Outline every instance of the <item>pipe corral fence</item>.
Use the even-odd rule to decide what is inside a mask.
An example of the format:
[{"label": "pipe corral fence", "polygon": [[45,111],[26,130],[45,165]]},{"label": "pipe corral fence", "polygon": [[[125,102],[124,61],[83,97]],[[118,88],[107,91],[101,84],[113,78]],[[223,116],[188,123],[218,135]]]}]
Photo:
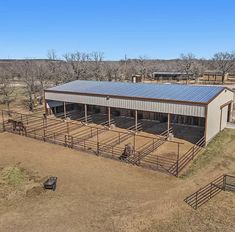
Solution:
[{"label": "pipe corral fence", "polygon": [[235,192],[235,176],[230,175],[226,174],[223,174],[215,179],[211,182],[198,190],[194,193],[184,199],[184,201],[188,204],[194,209],[196,210],[203,205],[222,191],[228,191]]},{"label": "pipe corral fence", "polygon": [[[197,155],[201,151],[205,145],[205,138],[203,137],[182,155],[180,155],[180,150],[183,143],[169,140],[169,132],[172,132],[172,128],[159,135],[147,136],[139,134],[136,130],[136,126],[131,126],[124,131],[110,128],[109,122],[103,122],[98,125],[86,123],[81,119],[81,121],[77,121],[52,118],[48,117],[44,114],[42,116],[31,114],[25,114],[12,111],[6,111],[2,110],[2,123],[0,129],[4,131],[17,134],[47,142],[64,146],[69,148],[89,152],[101,156],[125,162],[154,170],[158,170],[169,174],[178,177],[180,173]],[[163,146],[167,147],[174,147],[174,155],[169,156],[166,152],[162,154],[160,151]],[[138,125],[139,130],[141,130],[141,125]]]}]

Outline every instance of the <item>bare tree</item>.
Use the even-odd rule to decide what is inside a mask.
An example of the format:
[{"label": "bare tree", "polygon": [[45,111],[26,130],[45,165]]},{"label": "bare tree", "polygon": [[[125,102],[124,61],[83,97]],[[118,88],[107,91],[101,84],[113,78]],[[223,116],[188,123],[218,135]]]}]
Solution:
[{"label": "bare tree", "polygon": [[231,71],[235,65],[235,52],[219,52],[215,54],[214,53],[213,59],[215,67],[218,70],[222,73],[222,83],[224,83],[225,79],[225,75]]},{"label": "bare tree", "polygon": [[190,53],[186,54],[182,54],[180,55],[180,59],[178,63],[179,69],[179,70],[185,74],[186,78],[186,82],[187,84],[190,79],[190,77],[196,74],[197,70],[195,64],[196,66],[195,60],[196,58],[194,54]]},{"label": "bare tree", "polygon": [[123,77],[125,78],[123,79],[130,81],[133,75],[136,75],[134,74],[138,73],[138,68],[136,64],[135,60],[129,59],[126,58],[126,56],[125,56],[125,60],[121,60],[119,61],[120,67],[121,72]]},{"label": "bare tree", "polygon": [[67,80],[67,74],[69,73],[64,72],[64,70],[62,68],[63,61],[59,59],[59,58],[57,55],[55,50],[54,49],[50,50],[49,50],[47,55],[48,61],[47,60],[49,75],[50,82],[51,81],[56,85],[60,84],[61,83],[65,82],[66,78]]},{"label": "bare tree", "polygon": [[148,72],[147,67],[147,58],[144,56],[139,56],[138,59],[135,60],[136,64],[137,64],[138,74],[140,74],[142,78],[145,78],[146,77]]},{"label": "bare tree", "polygon": [[104,54],[101,52],[93,52],[92,54],[91,52],[92,68],[92,74],[93,74],[96,81],[99,81],[104,79],[104,76],[102,70],[103,66],[103,62]]},{"label": "bare tree", "polygon": [[34,70],[34,65],[32,60],[25,60],[23,61],[18,63],[17,69],[19,73],[21,81],[24,83],[25,87],[25,92],[24,92],[26,99],[26,104],[29,110],[30,111],[34,111],[34,99],[36,91],[36,80]]},{"label": "bare tree", "polygon": [[48,67],[46,63],[47,62],[37,62],[34,66],[35,77],[37,81],[37,87],[40,96],[39,97],[39,103],[42,104],[42,100],[44,96],[44,90],[47,85],[48,85],[49,81],[49,72]]},{"label": "bare tree", "polygon": [[114,62],[106,62],[104,66],[105,74],[106,78],[107,76],[108,81],[114,81],[112,80],[117,81],[121,79],[121,78],[119,70],[119,64]]},{"label": "bare tree", "polygon": [[0,70],[0,101],[1,103],[6,105],[9,112],[10,108],[10,104],[15,100],[15,93],[14,95],[15,88],[12,82],[11,72],[9,70],[1,69]]},{"label": "bare tree", "polygon": [[64,56],[65,59],[68,65],[69,64],[72,68],[73,72],[73,77],[71,78],[77,80],[82,79],[86,79],[86,77],[88,69],[88,63],[90,60],[90,56],[89,54],[76,51],[77,52],[71,53],[66,53]]}]

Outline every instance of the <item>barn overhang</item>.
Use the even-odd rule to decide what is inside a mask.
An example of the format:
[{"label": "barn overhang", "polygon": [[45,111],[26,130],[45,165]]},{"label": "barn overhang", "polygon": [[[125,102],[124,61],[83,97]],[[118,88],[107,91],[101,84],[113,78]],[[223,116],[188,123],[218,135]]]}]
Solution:
[{"label": "barn overhang", "polygon": [[72,103],[76,103],[83,104],[100,106],[118,108],[135,110],[144,111],[164,113],[197,117],[205,117],[206,113],[206,104],[199,104],[187,102],[173,101],[160,101],[152,99],[149,99],[127,98],[108,96],[95,96],[87,94],[86,95],[82,94],[74,94],[62,92],[45,91],[45,97],[46,101],[51,101]]}]

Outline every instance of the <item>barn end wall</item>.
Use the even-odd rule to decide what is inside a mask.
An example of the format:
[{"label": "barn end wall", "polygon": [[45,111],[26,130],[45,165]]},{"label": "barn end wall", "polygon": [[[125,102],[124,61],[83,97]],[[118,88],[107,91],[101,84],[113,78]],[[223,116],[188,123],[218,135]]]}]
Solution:
[{"label": "barn end wall", "polygon": [[[218,133],[225,128],[227,123],[228,109],[228,105],[225,105],[228,103],[232,101],[233,101],[233,94],[230,90],[225,89],[212,101],[208,104],[207,112],[206,127],[206,135],[205,133],[206,138],[206,142],[208,142]],[[220,107],[225,106],[222,108]]]}]

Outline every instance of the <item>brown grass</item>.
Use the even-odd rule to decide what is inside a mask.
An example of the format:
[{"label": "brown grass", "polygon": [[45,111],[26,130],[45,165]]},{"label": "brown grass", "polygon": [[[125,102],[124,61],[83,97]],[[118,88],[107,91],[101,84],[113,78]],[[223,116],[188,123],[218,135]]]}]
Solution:
[{"label": "brown grass", "polygon": [[[17,200],[12,199],[3,201],[0,210],[0,227],[2,231],[80,231],[84,232],[95,231],[125,231],[129,232],[148,231],[157,231],[161,232],[170,231],[232,231],[235,222],[234,218],[235,212],[234,204],[235,194],[224,192],[217,196],[207,204],[195,211],[183,202],[184,198],[222,173],[232,173],[235,167],[235,143],[233,138],[228,141],[222,156],[217,156],[215,160],[210,160],[206,166],[189,178],[183,180],[160,173],[144,169],[123,163],[81,152],[77,152],[67,148],[41,142],[21,136],[3,133],[0,136],[0,162],[2,167],[13,166],[20,161],[23,169],[34,171],[35,175],[43,177],[53,175],[58,176],[58,187],[56,192],[48,191],[35,197],[24,197]],[[221,139],[227,141],[227,135]],[[229,129],[227,133],[232,133]]]}]

